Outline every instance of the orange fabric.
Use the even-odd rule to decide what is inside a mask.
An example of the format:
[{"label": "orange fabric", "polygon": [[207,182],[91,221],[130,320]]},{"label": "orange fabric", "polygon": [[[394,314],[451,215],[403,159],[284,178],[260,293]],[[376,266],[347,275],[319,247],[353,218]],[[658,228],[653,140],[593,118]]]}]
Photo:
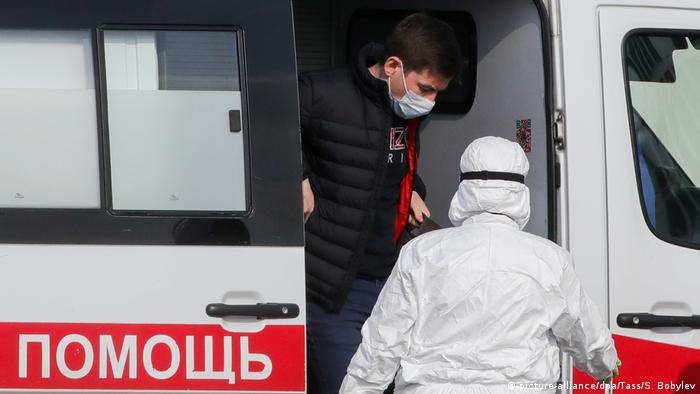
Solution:
[{"label": "orange fabric", "polygon": [[408,123],[408,133],[407,137],[408,149],[408,163],[409,167],[406,175],[401,183],[400,190],[400,196],[395,223],[394,245],[398,243],[401,233],[405,228],[407,224],[410,212],[410,206],[413,189],[414,176],[417,170],[418,158],[416,150],[417,132],[420,121],[419,119],[411,119]]}]

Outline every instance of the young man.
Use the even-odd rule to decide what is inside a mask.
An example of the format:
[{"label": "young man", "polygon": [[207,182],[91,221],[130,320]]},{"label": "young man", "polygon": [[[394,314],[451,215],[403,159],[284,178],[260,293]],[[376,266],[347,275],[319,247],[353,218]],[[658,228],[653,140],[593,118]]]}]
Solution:
[{"label": "young man", "polygon": [[617,372],[617,355],[611,335],[595,306],[583,290],[575,273],[570,254],[550,241],[522,231],[530,216],[529,189],[523,183],[530,166],[519,144],[495,137],[485,137],[471,143],[461,158],[462,180],[450,206],[449,217],[456,227],[432,232],[413,240],[403,248],[397,264],[362,331],[363,340],[349,367],[340,393],[382,393],[396,375],[396,393],[471,393],[556,392],[553,388],[559,376],[559,348],[572,354],[575,366],[598,379],[605,379]]},{"label": "young man", "polygon": [[426,188],[416,174],[418,159],[418,122],[432,110],[438,92],[445,89],[459,70],[461,61],[459,47],[451,26],[426,14],[414,14],[401,21],[388,36],[385,46],[371,44],[365,47],[350,67],[302,75],[299,81],[304,173],[303,189],[306,230],[306,269],[310,380],[320,382],[320,393],[337,393],[349,362],[361,340],[360,330],[395,262],[397,241],[407,222],[418,223],[431,214],[424,202]]}]

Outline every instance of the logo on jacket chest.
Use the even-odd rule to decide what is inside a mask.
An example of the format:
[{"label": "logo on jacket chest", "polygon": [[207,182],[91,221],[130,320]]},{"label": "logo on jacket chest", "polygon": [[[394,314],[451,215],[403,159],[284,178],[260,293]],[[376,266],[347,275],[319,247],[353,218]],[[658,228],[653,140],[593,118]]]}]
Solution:
[{"label": "logo on jacket chest", "polygon": [[390,151],[387,162],[388,164],[399,163],[403,163],[405,160],[405,151],[407,147],[407,127],[392,127],[390,131],[390,136],[389,147]]},{"label": "logo on jacket chest", "polygon": [[390,151],[405,150],[406,148],[406,139],[407,129],[404,127],[392,127],[390,135]]}]

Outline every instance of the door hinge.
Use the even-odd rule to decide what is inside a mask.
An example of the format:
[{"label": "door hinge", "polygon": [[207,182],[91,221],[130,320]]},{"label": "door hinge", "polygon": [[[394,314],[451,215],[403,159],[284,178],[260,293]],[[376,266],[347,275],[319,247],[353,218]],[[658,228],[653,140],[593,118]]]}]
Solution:
[{"label": "door hinge", "polygon": [[565,118],[563,112],[560,110],[556,110],[554,115],[554,141],[556,149],[561,151],[565,149],[566,145],[566,135]]}]

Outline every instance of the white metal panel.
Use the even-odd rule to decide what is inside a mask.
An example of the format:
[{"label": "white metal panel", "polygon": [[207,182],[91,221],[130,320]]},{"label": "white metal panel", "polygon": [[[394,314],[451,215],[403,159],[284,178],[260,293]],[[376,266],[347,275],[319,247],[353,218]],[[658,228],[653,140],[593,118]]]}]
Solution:
[{"label": "white metal panel", "polygon": [[244,304],[260,302],[297,303],[301,308],[301,314],[296,319],[256,321],[223,326],[233,331],[257,331],[266,325],[305,324],[305,289],[298,284],[304,283],[303,248],[246,247],[160,246],[1,245],[0,251],[0,299],[22,301],[0,303],[0,322],[13,322],[173,324],[223,324],[221,319],[208,317],[205,313],[206,304],[219,302]]},{"label": "white metal panel", "polygon": [[583,285],[603,315],[607,318],[607,255],[605,173],[601,78],[595,5],[592,1],[565,1],[559,1],[562,50],[561,60],[564,91],[564,112],[566,120],[566,140],[569,231],[569,248],[573,256],[577,273]]}]

